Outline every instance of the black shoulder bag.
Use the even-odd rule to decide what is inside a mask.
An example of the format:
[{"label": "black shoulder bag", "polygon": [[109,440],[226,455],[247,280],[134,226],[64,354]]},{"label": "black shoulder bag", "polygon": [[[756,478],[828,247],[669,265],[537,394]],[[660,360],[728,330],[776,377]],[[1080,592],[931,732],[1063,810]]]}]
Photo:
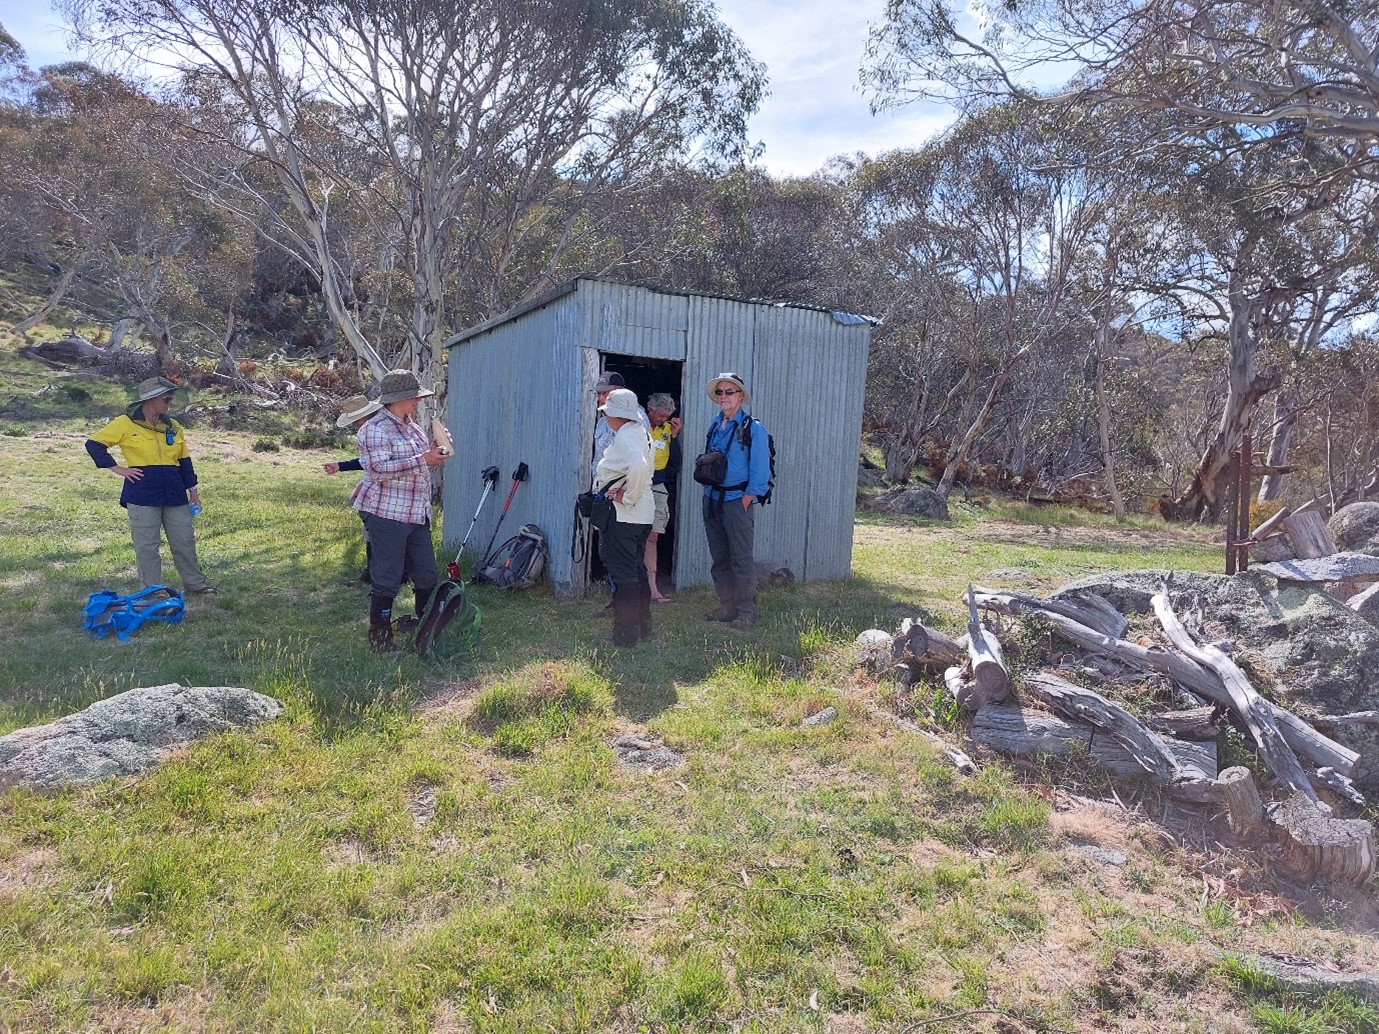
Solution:
[{"label": "black shoulder bag", "polygon": [[589,520],[592,526],[603,533],[616,518],[615,504],[606,494],[617,482],[625,480],[625,476],[609,482],[596,491],[587,491],[577,496],[576,505],[581,516]]}]

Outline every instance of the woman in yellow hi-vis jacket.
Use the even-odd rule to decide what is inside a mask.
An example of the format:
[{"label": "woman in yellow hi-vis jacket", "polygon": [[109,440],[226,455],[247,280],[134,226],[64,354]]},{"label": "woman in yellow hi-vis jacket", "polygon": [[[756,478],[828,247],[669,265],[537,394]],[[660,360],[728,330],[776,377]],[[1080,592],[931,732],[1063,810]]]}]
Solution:
[{"label": "woman in yellow hi-vis jacket", "polygon": [[[166,415],[179,386],[159,376],[140,382],[135,399],[125,414],[115,418],[84,443],[97,467],[110,470],[124,480],[119,503],[128,513],[139,578],[143,586],[162,584],[161,537],[166,537],[185,592],[195,594],[213,593],[197,561],[193,520],[187,506],[201,507],[197,481],[181,424]],[[120,449],[125,465],[118,465],[108,450],[114,445]]]}]

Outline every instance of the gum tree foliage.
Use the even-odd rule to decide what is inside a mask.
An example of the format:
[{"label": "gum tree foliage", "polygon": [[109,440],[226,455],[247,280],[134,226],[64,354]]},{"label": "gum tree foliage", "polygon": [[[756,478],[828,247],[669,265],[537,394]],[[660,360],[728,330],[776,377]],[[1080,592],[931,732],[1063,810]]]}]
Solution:
[{"label": "gum tree foliage", "polygon": [[[66,0],[80,38],[110,57],[160,62],[189,80],[211,80],[222,96],[215,121],[242,158],[234,174],[251,197],[265,168],[295,225],[277,237],[317,276],[333,324],[376,377],[388,366],[406,365],[439,382],[447,330],[486,316],[546,285],[562,254],[592,229],[584,217],[590,198],[611,190],[629,190],[672,161],[695,152],[731,158],[743,154],[746,122],[765,88],[762,70],[703,0],[481,0],[465,3],[418,0]],[[397,273],[389,303],[409,309],[403,341],[384,342],[360,319],[351,271],[332,232],[332,218],[340,205],[363,207],[385,256],[376,264]]]},{"label": "gum tree foliage", "polygon": [[[1227,456],[1254,418],[1257,405],[1279,382],[1255,370],[1259,329],[1337,269],[1334,259],[1319,257],[1311,269],[1267,267],[1285,252],[1273,246],[1289,225],[1309,220],[1324,207],[1337,207],[1351,227],[1357,220],[1356,192],[1372,190],[1379,161],[1379,4],[1330,5],[1252,0],[1047,0],[963,8],[944,0],[891,0],[886,21],[873,35],[865,77],[884,106],[920,97],[945,97],[973,112],[1014,97],[1102,122],[1109,138],[1097,161],[1108,164],[1155,152],[1180,154],[1187,191],[1198,192],[1191,175],[1227,165],[1241,178],[1230,217],[1244,234],[1234,244],[1243,260],[1227,282],[1217,282],[1217,312],[1205,317],[1228,327],[1226,394],[1216,435],[1208,440],[1191,483],[1168,510],[1177,516],[1214,517]],[[1129,118],[1142,124],[1138,136],[1115,132]],[[1254,231],[1245,230],[1245,208],[1254,208]]]},{"label": "gum tree foliage", "polygon": [[168,159],[185,142],[169,135],[157,101],[129,82],[81,62],[69,62],[29,76],[25,97],[5,109],[4,137],[12,163],[3,191],[14,196],[23,244],[30,258],[58,275],[55,288],[37,312],[11,329],[20,333],[49,315],[75,280],[100,288],[98,305],[115,301],[108,316],[142,327],[152,344],[160,370],[172,360],[174,333],[192,323],[220,322],[247,279],[243,238],[212,209],[182,195],[180,182],[167,171]]},{"label": "gum tree foliage", "polygon": [[1104,118],[1129,110],[1174,112],[1170,132],[1190,135],[1233,126],[1251,146],[1302,139],[1314,141],[1341,157],[1340,174],[1373,173],[1379,139],[1379,71],[1374,50],[1379,39],[1379,5],[1369,0],[1326,4],[1297,0],[1026,0],[1016,3],[982,3],[969,10],[948,0],[889,0],[886,20],[872,35],[867,80],[889,104],[920,96],[942,96],[969,107],[982,107],[993,100],[1013,97],[1101,108]]},{"label": "gum tree foliage", "polygon": [[1078,273],[1097,224],[1093,207],[1078,199],[1056,157],[1048,126],[1013,104],[964,118],[945,138],[917,152],[897,152],[857,166],[851,180],[853,210],[879,264],[873,279],[896,284],[870,311],[884,320],[872,361],[872,416],[889,429],[884,445],[889,478],[903,481],[931,441],[946,441],[937,491],[947,496],[961,469],[981,452],[995,452],[1017,473],[1051,458],[1032,455],[1030,429],[1062,405],[1090,334],[1091,312]]}]

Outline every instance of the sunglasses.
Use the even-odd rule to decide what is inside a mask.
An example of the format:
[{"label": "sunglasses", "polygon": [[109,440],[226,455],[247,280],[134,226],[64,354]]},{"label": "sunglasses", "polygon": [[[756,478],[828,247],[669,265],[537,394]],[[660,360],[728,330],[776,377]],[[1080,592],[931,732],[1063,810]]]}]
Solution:
[{"label": "sunglasses", "polygon": [[732,396],[740,393],[738,389],[732,388],[727,389],[714,389],[714,394],[717,396]]}]

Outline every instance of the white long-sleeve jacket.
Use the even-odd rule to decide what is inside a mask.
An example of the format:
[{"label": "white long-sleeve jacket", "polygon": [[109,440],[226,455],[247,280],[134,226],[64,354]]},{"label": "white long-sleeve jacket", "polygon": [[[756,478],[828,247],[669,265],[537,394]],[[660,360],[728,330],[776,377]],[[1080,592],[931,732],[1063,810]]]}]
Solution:
[{"label": "white long-sleeve jacket", "polygon": [[624,477],[621,483],[625,490],[622,503],[615,503],[617,521],[631,524],[653,524],[655,510],[653,496],[650,489],[653,473],[652,451],[648,432],[637,421],[630,421],[619,429],[597,465],[593,488],[597,490]]}]

